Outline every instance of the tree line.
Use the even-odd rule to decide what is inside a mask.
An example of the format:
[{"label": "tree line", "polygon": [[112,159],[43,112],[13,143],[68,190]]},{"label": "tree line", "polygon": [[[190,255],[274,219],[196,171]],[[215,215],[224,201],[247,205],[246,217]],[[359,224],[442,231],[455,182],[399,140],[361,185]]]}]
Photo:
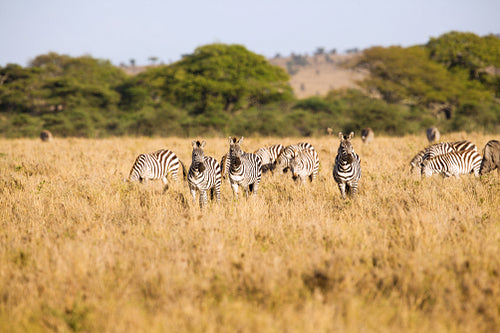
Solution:
[{"label": "tree line", "polygon": [[136,76],[129,76],[108,61],[87,56],[74,57],[52,53],[37,56],[26,68],[12,63],[0,68],[0,134],[5,137],[37,136],[44,128],[59,136],[99,137],[127,135],[155,136],[244,135],[306,136],[323,135],[328,127],[349,131],[369,126],[378,132],[395,135],[418,132],[431,125],[436,125],[446,131],[475,131],[498,132],[500,128],[500,39],[493,35],[481,37],[474,34],[453,31],[436,38],[431,38],[427,44],[409,47],[374,47],[363,51],[356,66],[368,69],[371,74],[360,85],[360,89],[332,90],[326,96],[301,99],[295,98],[289,84],[289,75],[284,69],[270,64],[263,56],[252,53],[240,45],[212,44],[199,47],[176,63],[151,67]]}]

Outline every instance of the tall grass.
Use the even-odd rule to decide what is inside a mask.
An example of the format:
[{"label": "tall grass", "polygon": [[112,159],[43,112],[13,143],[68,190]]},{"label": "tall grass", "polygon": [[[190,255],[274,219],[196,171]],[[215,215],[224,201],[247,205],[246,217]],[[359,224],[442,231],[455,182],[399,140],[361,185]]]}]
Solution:
[{"label": "tall grass", "polygon": [[[262,331],[491,332],[500,331],[500,187],[496,172],[481,178],[466,175],[459,179],[425,178],[409,174],[408,161],[427,144],[424,137],[407,136],[400,138],[377,137],[371,145],[363,146],[359,138],[354,139],[354,146],[363,161],[358,199],[343,201],[331,174],[338,143],[335,137],[309,139],[320,155],[321,169],[318,179],[304,187],[292,182],[290,175],[265,174],[257,196],[234,202],[229,185],[223,182],[222,200],[219,205],[212,203],[203,211],[191,199],[185,181],[174,183],[165,194],[160,180],[147,185],[123,183],[137,154],[164,148],[173,149],[189,168],[192,140],[176,138],[57,139],[50,143],[27,139],[0,140],[0,332],[73,331],[213,332]],[[271,143],[291,144],[305,139],[244,138],[243,147],[250,151]],[[227,139],[207,139],[206,153],[219,159],[228,149]],[[491,137],[479,134],[454,133],[441,139],[448,140],[470,139],[481,149]]]}]

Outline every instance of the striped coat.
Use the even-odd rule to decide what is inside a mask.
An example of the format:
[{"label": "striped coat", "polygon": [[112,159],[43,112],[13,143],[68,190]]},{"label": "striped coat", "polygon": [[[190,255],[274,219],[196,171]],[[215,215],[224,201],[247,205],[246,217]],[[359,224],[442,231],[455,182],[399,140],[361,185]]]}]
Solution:
[{"label": "striped coat", "polygon": [[284,149],[279,155],[277,159],[277,167],[285,173],[290,169],[290,162],[293,156],[295,150],[314,149],[314,147],[309,143],[303,142],[301,143],[294,144],[286,147]]},{"label": "striped coat", "polygon": [[192,161],[187,178],[190,191],[194,201],[196,201],[196,192],[200,192],[199,201],[200,207],[202,208],[208,203],[207,191],[211,191],[211,199],[213,200],[215,196],[217,202],[220,202],[221,172],[220,166],[216,159],[209,156],[205,156],[203,149],[206,143],[204,140],[203,142],[197,141],[193,141],[192,144],[193,149],[192,154]]},{"label": "striped coat", "polygon": [[300,179],[303,185],[304,184],[308,176],[311,182],[315,179],[319,171],[319,157],[317,152],[313,149],[306,149],[304,150],[294,150],[292,158],[290,162],[290,166],[294,180]]},{"label": "striped coat", "polygon": [[352,131],[348,137],[344,136],[341,131],[339,134],[340,143],[335,161],[335,164],[333,170],[333,177],[337,183],[343,199],[346,197],[346,193],[351,196],[355,196],[357,192],[358,183],[361,176],[360,158],[354,151],[351,140],[354,135]]},{"label": "striped coat", "polygon": [[262,172],[264,173],[270,170],[272,173],[276,166],[278,157],[283,151],[285,147],[281,144],[277,144],[261,148],[254,152],[261,158],[262,162]]},{"label": "striped coat", "polygon": [[229,177],[234,197],[238,199],[238,187],[241,186],[244,190],[247,197],[249,192],[253,192],[256,196],[261,178],[261,171],[262,163],[260,157],[254,154],[246,153],[241,149],[240,145],[243,140],[243,136],[239,139],[229,137],[230,150],[229,152],[230,160]]},{"label": "striped coat", "polygon": [[173,180],[177,180],[180,167],[182,167],[184,174],[186,170],[184,166],[175,153],[169,150],[162,149],[152,153],[140,154],[135,161],[130,172],[128,180],[131,181],[137,181],[147,183],[148,180],[154,180],[161,179],[165,185],[166,190],[168,187],[168,183],[167,176],[170,175]]},{"label": "striped coat", "polygon": [[476,145],[469,141],[463,140],[462,141],[438,143],[430,146],[419,152],[410,162],[410,173],[416,168],[421,168],[421,164],[423,160],[437,156],[443,154],[455,151],[467,150],[471,149],[477,151]]},{"label": "striped coat", "polygon": [[479,176],[479,171],[481,163],[481,157],[476,151],[472,150],[459,151],[455,151],[433,157],[423,161],[421,171],[422,176],[430,176],[437,173],[441,174],[445,177],[454,176],[458,178],[460,174],[474,173],[475,176]]}]

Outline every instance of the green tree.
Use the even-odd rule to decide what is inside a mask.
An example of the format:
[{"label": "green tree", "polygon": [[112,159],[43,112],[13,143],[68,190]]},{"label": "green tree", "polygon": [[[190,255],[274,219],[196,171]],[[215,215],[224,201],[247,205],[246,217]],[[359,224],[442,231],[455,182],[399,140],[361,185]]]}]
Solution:
[{"label": "green tree", "polygon": [[248,108],[254,106],[292,98],[292,91],[288,83],[289,78],[286,72],[279,67],[271,65],[264,57],[251,52],[241,45],[212,44],[197,48],[194,53],[184,56],[182,60],[168,66],[160,66],[148,70],[137,79],[145,83],[151,90],[151,96],[160,94],[163,99],[176,106],[187,109],[191,114],[201,114],[207,112],[216,112],[220,110],[231,112]]}]

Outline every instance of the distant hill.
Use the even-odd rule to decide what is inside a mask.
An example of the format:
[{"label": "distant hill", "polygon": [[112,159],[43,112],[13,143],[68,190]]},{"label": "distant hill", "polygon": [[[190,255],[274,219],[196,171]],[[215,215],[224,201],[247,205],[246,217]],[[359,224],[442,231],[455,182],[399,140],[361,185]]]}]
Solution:
[{"label": "distant hill", "polygon": [[[268,60],[271,64],[282,67],[287,70],[291,77],[290,82],[295,94],[299,98],[304,98],[314,96],[323,96],[333,89],[348,88],[354,88],[358,87],[357,82],[364,79],[368,75],[368,71],[353,67],[353,65],[359,54],[325,54],[310,56],[301,56],[293,55],[286,57],[276,57]],[[136,75],[155,65],[149,65],[147,66],[119,66],[129,75]]]},{"label": "distant hill", "polygon": [[312,56],[295,56],[274,58],[268,60],[273,64],[285,68],[291,76],[290,84],[298,98],[304,98],[314,96],[322,96],[332,89],[349,88],[354,88],[358,87],[357,81],[363,80],[368,75],[368,71],[353,67],[355,62],[360,54],[320,54]]}]

